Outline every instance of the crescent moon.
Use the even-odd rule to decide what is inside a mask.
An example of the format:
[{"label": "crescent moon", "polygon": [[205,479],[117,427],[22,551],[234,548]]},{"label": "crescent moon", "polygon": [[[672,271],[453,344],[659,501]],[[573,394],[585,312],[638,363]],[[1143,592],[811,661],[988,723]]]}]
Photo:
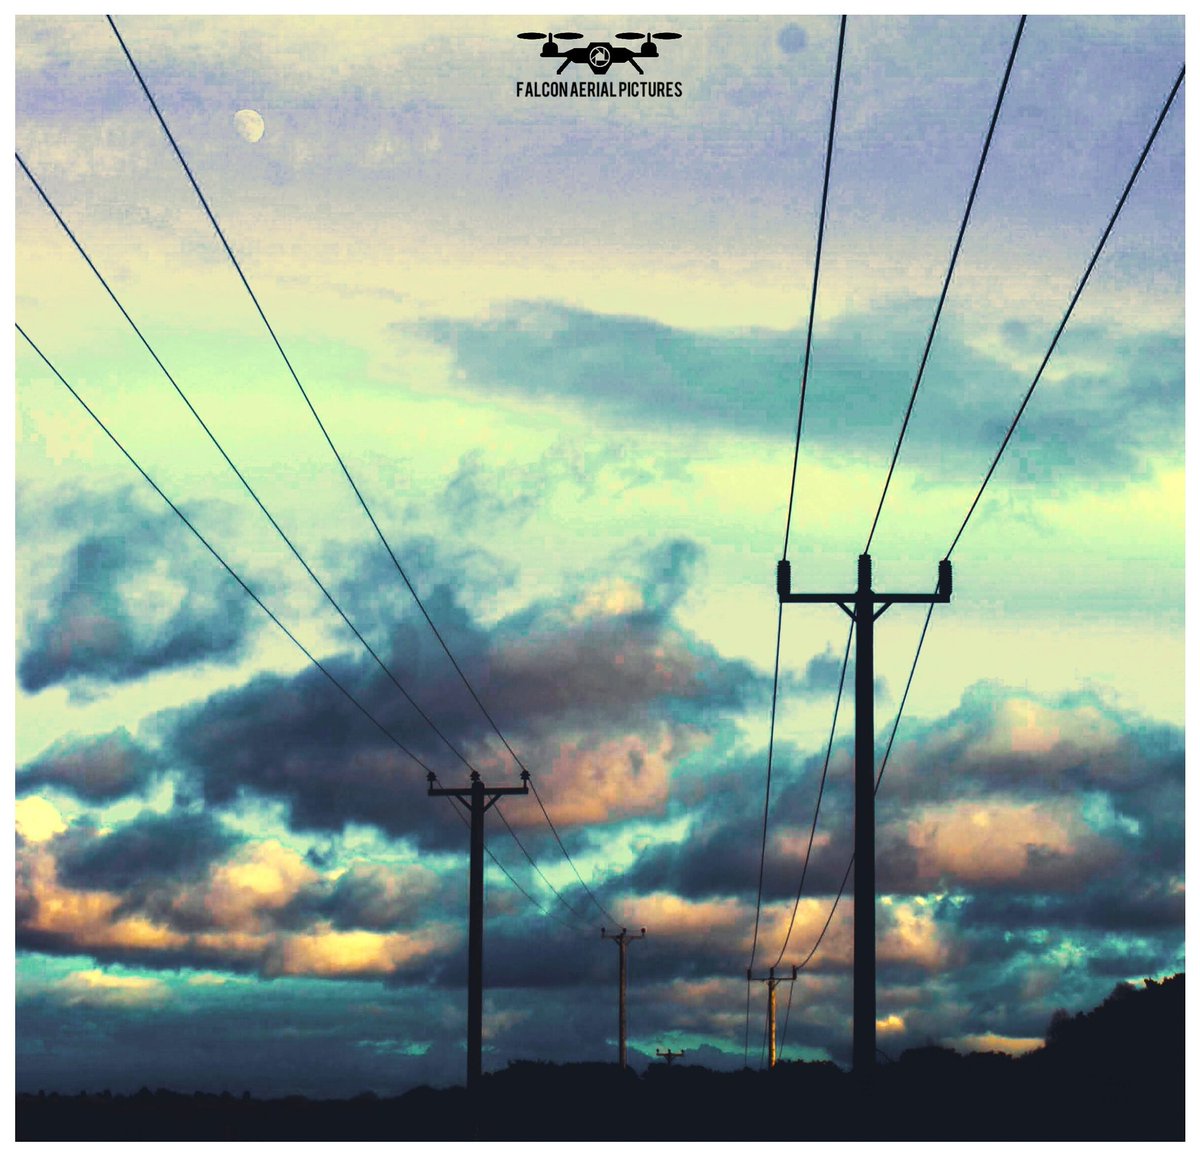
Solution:
[{"label": "crescent moon", "polygon": [[249,143],[257,143],[265,133],[265,123],[261,115],[253,109],[243,109],[236,112],[234,117],[235,127],[239,135]]}]

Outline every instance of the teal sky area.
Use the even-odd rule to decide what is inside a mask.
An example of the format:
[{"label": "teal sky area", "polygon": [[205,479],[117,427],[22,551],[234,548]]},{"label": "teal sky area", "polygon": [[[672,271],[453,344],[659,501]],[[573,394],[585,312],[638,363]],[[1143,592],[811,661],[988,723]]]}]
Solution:
[{"label": "teal sky area", "polygon": [[[848,17],[791,520],[789,498],[838,43],[836,16],[117,17],[117,27],[309,400],[270,337],[107,21],[91,15],[16,19],[15,309],[16,335],[16,1072],[18,1089],[170,1087],[336,1096],[464,1080],[467,829],[425,781],[515,783],[520,771],[431,631],[380,534],[481,702],[531,775],[570,861],[533,798],[506,800],[488,815],[485,1071],[517,1059],[614,1060],[617,962],[599,927],[647,928],[630,953],[630,1058],[639,1068],[667,1047],[719,1069],[759,1063],[765,1001],[745,970],[802,962],[820,937],[852,850],[853,704],[842,700],[811,852],[807,852],[849,625],[837,607],[785,606],[765,855],[763,821],[778,606],[774,577],[786,529],[795,590],[851,590],[920,363],[1018,26],[1018,16]],[[930,1042],[1019,1053],[1039,1044],[1054,1010],[1092,1008],[1120,983],[1184,968],[1184,82],[999,465],[954,550],[954,601],[934,612],[878,797],[879,1045],[890,1054]],[[929,590],[1050,344],[1185,60],[1183,17],[1033,16],[1023,28],[968,224],[872,547],[877,590]],[[853,900],[847,893],[792,991],[784,1057],[849,1062]],[[895,606],[877,624],[876,736],[882,758],[925,618],[918,607]],[[676,31],[641,68],[559,67],[521,32],[570,30],[617,45],[620,31]],[[252,601],[123,456],[53,372],[64,378],[221,558],[353,698],[352,703]],[[675,81],[679,96],[517,96],[517,82]],[[249,496],[196,414],[378,657],[372,659]],[[157,365],[96,274],[153,347]]]}]

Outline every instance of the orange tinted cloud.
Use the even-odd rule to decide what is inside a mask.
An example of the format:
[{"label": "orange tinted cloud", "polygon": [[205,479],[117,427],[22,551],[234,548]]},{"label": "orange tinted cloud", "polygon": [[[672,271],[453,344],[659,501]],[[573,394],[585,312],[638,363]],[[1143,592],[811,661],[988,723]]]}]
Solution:
[{"label": "orange tinted cloud", "polygon": [[264,913],[283,907],[305,887],[318,881],[318,873],[296,852],[273,840],[246,845],[233,860],[214,867],[204,900],[205,907],[219,925],[254,932],[262,927]]},{"label": "orange tinted cloud", "polygon": [[1072,857],[1086,848],[1094,850],[1096,839],[1067,808],[991,799],[976,801],[963,801],[927,810],[907,824],[907,841],[916,852],[917,878],[932,881],[947,874],[962,882],[991,883],[1015,880],[1027,874],[1037,856]]},{"label": "orange tinted cloud", "polygon": [[21,930],[85,951],[99,949],[168,949],[186,944],[186,937],[139,915],[116,916],[122,898],[112,892],[69,889],[59,884],[54,856],[42,844],[22,856],[19,863],[17,897],[22,911]]},{"label": "orange tinted cloud", "polygon": [[919,899],[903,902],[885,899],[879,905],[877,914],[878,958],[881,962],[913,964],[933,972],[945,967],[951,962],[951,951],[941,934],[934,908]]},{"label": "orange tinted cloud", "polygon": [[963,1036],[951,1042],[952,1047],[969,1052],[1001,1052],[1016,1056],[1041,1048],[1045,1044],[1042,1038],[1011,1037],[993,1033],[983,1033]]},{"label": "orange tinted cloud", "polygon": [[282,938],[273,954],[273,966],[283,975],[338,976],[365,975],[387,975],[400,966],[426,956],[454,940],[454,934],[449,927],[427,928],[418,934],[380,933],[360,930],[337,931],[324,927],[316,931]]},{"label": "orange tinted cloud", "polygon": [[617,818],[661,813],[668,799],[670,770],[676,760],[692,746],[690,733],[676,733],[661,724],[649,735],[632,734],[600,741],[562,741],[553,755],[547,775],[538,778],[538,789],[557,825],[597,823]]},{"label": "orange tinted cloud", "polygon": [[139,976],[119,976],[97,969],[69,973],[55,988],[71,1005],[141,1005],[159,1002],[167,997],[168,991],[166,984],[159,979]]}]

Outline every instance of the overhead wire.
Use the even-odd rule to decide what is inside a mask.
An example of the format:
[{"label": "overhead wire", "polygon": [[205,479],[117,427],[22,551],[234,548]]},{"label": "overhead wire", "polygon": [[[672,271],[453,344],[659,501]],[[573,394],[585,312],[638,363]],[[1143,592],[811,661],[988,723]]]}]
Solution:
[{"label": "overhead wire", "polygon": [[[837,109],[841,78],[847,17],[842,14],[840,21],[821,199],[804,357],[802,367],[800,396],[782,557],[787,556],[793,507],[812,341],[815,318],[815,308],[826,217]],[[774,666],[759,869],[751,952],[748,973],[752,972],[756,956],[760,928],[772,778],[782,632],[782,602],[777,619]],[[747,1011],[747,1040],[749,1019],[749,997]]]},{"label": "overhead wire", "polygon": [[144,479],[242,589],[275,624],[350,702],[401,751],[428,773],[435,774],[422,759],[415,754],[366,708],[355,697],[312,653],[274,613],[225,560],[180,509],[153,480],[132,455],[33,341],[19,323],[15,323],[16,329],[39,357]]},{"label": "overhead wire", "polygon": [[1045,355],[1024,397],[964,519],[945,557],[950,557],[976,508],[980,499],[1034,392],[1096,264],[1138,176],[1184,78],[1186,66],[1181,66],[1177,77],[1116,206],[1075,291]]},{"label": "overhead wire", "polygon": [[[863,553],[868,553],[879,521],[926,367],[961,249],[1011,75],[1026,20],[1023,14],[1018,23],[971,186],[922,355],[877,507]],[[776,968],[781,962],[791,935],[809,864],[817,819],[815,813],[802,869],[796,904],[783,946],[776,961]],[[844,659],[842,675],[844,680],[846,665]],[[817,807],[819,813],[821,797],[819,793]],[[908,680],[911,687],[912,670]],[[834,735],[831,729],[830,746]],[[923,629],[921,637],[922,644],[925,633]],[[847,660],[849,651],[849,639],[847,645]],[[929,615],[924,626],[928,627]],[[829,757],[827,751],[826,768]]]},{"label": "overhead wire", "polygon": [[879,501],[863,553],[869,553],[871,545],[887,495],[925,370],[977,193],[1027,17],[1022,14],[1018,24],[973,181],[933,318]]},{"label": "overhead wire", "polygon": [[[809,310],[801,375],[800,394],[782,556],[786,560],[793,512],[800,443],[802,434],[820,268],[827,210],[831,168],[844,50],[847,17],[844,13],[839,20],[839,32],[829,119]],[[746,1057],[748,1061],[750,1013],[750,985],[760,932],[772,780],[782,634],[782,601],[777,616],[774,665],[760,853],[751,954],[747,970]],[[846,673],[843,665],[842,679]]]},{"label": "overhead wire", "polygon": [[[292,632],[228,563],[165,492],[158,485],[111,430],[60,372],[18,322],[15,328],[47,367],[82,407],[122,454],[238,585],[338,691],[390,741],[438,783],[437,775],[421,758],[414,753],[366,708],[345,686]],[[547,912],[514,878],[485,844],[485,849],[495,864],[514,885],[542,914],[558,919],[552,912]]]},{"label": "overhead wire", "polygon": [[[165,119],[161,110],[112,17],[105,17],[140,86],[236,272],[352,490],[418,608],[463,684],[501,742],[522,772],[529,774],[528,769],[519,757],[480,698],[437,627],[387,539],[291,362],[258,299]],[[567,852],[555,829],[555,838],[580,882],[600,910],[604,912]]]},{"label": "overhead wire", "polygon": [[521,840],[504,815],[498,803],[492,807],[494,811],[535,870],[546,885],[566,908],[579,920],[585,920],[584,916],[571,905],[548,878],[530,854]]},{"label": "overhead wire", "polygon": [[[451,752],[473,773],[477,770],[408,691],[349,617],[335,597],[315,572],[266,506],[159,356],[141,329],[129,313],[48,194],[17,151],[16,159],[22,170],[77,250],[161,371],[264,516],[327,600],[388,679]],[[535,870],[546,878],[514,831],[513,836],[521,850]],[[551,888],[572,914],[578,915],[558,891]]]},{"label": "overhead wire", "polygon": [[796,435],[782,558],[786,559],[789,540],[798,465],[799,444],[801,436],[815,316],[815,311],[829,189],[831,166],[847,17],[843,14],[840,19],[839,34],[825,161],[822,193],[806,337]]},{"label": "overhead wire", "polygon": [[[978,504],[980,498],[1015,430],[1041,377],[1110,235],[1180,87],[1185,75],[1185,67],[1181,66],[1179,73],[1159,113],[1154,125],[1103,233],[1092,255],[1045,355],[966,515],[945,556],[950,557]],[[896,716],[876,779],[874,791],[877,793],[890,756],[928,630],[935,604],[930,603]],[[853,854],[824,926],[808,955],[798,968],[804,968],[812,958],[822,942],[842,896],[853,865]]]},{"label": "overhead wire", "polygon": [[782,961],[792,934],[810,862],[813,845],[835,737],[838,718],[848,664],[848,659],[855,628],[853,619],[848,632],[830,731],[819,784],[819,788],[796,897],[783,944],[772,967],[778,967]]},{"label": "overhead wire", "polygon": [[269,510],[170,372],[67,223],[43,187],[17,151],[16,159],[22,170],[120,312],[211,442],[270,524],[327,600],[388,679],[455,756],[470,770],[475,770],[466,757],[416,701],[348,616],[337,600],[318,576]]}]

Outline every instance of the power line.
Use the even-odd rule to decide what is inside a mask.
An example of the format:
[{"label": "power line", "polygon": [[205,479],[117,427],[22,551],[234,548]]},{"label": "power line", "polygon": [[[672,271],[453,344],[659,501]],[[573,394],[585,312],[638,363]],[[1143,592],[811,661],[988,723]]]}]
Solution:
[{"label": "power line", "polygon": [[[908,696],[935,604],[931,603],[918,642],[914,657],[881,764],[875,781],[875,792],[877,793],[892,750],[895,738]],[[813,946],[806,957],[797,967],[803,969],[813,957],[823,940],[838,906],[853,867],[854,858],[852,854],[825,923]],[[784,1034],[786,1038],[786,1015]]]},{"label": "power line", "polygon": [[557,842],[560,849],[585,891],[599,911],[610,921],[615,925],[621,923],[603,907],[583,878],[566,849],[552,820],[541,799],[531,775],[527,780],[546,821]]},{"label": "power line", "polygon": [[[185,159],[158,105],[111,16],[105,16],[139,84],[227,254],[287,368],[367,517],[426,621],[464,685],[492,728],[522,772],[529,774],[525,766],[479,697],[430,616],[379,525],[281,344],[196,179]],[[605,912],[584,882],[585,888],[601,912]],[[566,850],[555,830],[555,837],[566,856]]]},{"label": "power line", "polygon": [[[521,885],[496,856],[489,845],[485,841],[484,850],[494,864],[508,879],[513,885],[535,908],[541,915],[552,919],[573,931],[580,931],[578,927],[570,924],[554,913],[553,909],[543,909],[540,903]],[[454,811],[465,825],[470,829],[470,822],[463,810],[464,806],[457,797],[450,796]],[[518,846],[524,851],[524,847],[519,839],[517,839]],[[515,832],[509,827],[509,830],[516,840]],[[497,805],[494,809],[499,816],[500,811]],[[441,784],[436,776],[433,782]],[[509,826],[507,820],[504,820],[505,826]],[[529,859],[528,852],[524,853]],[[563,900],[564,905],[570,908]],[[535,870],[538,867],[534,863]],[[529,862],[533,863],[531,857]]]},{"label": "power line", "polygon": [[579,920],[585,919],[562,895],[545,875],[507,820],[498,804],[494,806],[494,810],[512,837],[542,880],[567,909]]},{"label": "power line", "polygon": [[766,783],[764,798],[762,829],[755,916],[751,953],[748,974],[753,970],[756,954],[761,916],[761,909],[768,831],[768,823],[773,763],[773,757],[778,690],[778,681],[781,647],[781,635],[783,603],[779,603],[774,668],[769,732]]},{"label": "power line", "polygon": [[405,754],[427,772],[433,774],[431,769],[368,711],[346,688],[296,637],[275,615],[241,577],[237,574],[179,508],[159,487],[124,446],[50,361],[17,322],[16,329],[51,371],[68,390],[126,458],[224,569],[276,625],[351,703]]},{"label": "power line", "polygon": [[779,966],[789,943],[803,890],[808,868],[835,736],[837,722],[846,674],[851,643],[854,633],[855,623],[852,619],[848,634],[828,742],[820,781],[818,794],[796,898],[785,939],[773,967]]},{"label": "power line", "polygon": [[802,371],[800,399],[792,474],[782,557],[786,559],[793,506],[798,459],[815,313],[815,308],[828,195],[831,164],[847,16],[840,17],[839,36],[825,162],[822,197],[820,210],[804,359]]},{"label": "power line", "polygon": [[294,381],[359,502],[430,627],[467,688],[522,770],[527,770],[513,751],[480,701],[433,622],[399,562],[294,368],[261,305],[198,183],[167,124],[159,107],[111,16],[106,16],[107,20],[149,103],[232,264]]},{"label": "power line", "polygon": [[874,534],[881,514],[925,369],[977,192],[1025,23],[1027,18],[1022,14],[1017,28],[966,206],[933,319],[878,505],[863,553],[869,553]]},{"label": "power line", "polygon": [[34,176],[20,155],[16,152],[16,159],[21,168],[120,312],[248,494],[324,596],[389,680],[456,757],[470,770],[475,770],[465,756],[415,700],[358,629],[273,516],[160,358],[66,222],[43,187]]},{"label": "power line", "polygon": [[[148,352],[252,499],[322,593],[390,681],[457,758],[471,771],[477,770],[415,700],[350,619],[333,595],[317,575],[262,501],[163,362],[90,257],[45,190],[18,152],[16,161],[95,276]],[[541,871],[513,830],[508,827],[522,852],[540,875]],[[575,916],[579,915],[551,885],[551,890]]]},{"label": "power line", "polygon": [[[948,560],[964,530],[1039,381],[1121,211],[1184,78],[1186,68],[1182,66],[1099,242],[1075,291],[1070,303],[1033,380],[956,535],[945,556]],[[875,791],[879,788],[907,700],[935,605],[930,604],[886,749],[876,780]],[[804,968],[812,958],[824,937],[841,898],[853,864],[852,856],[825,924],[812,949],[799,967]]]},{"label": "power line", "polygon": [[[416,755],[412,752],[353,695],[299,640],[278,618],[253,590],[231,567],[179,508],[154,481],[132,455],[64,377],[18,323],[15,328],[54,375],[62,383],[118,449],[223,568],[272,621],[322,674],[373,724],[402,752],[436,780],[436,773]],[[511,875],[490,849],[486,849],[493,861],[525,897],[544,915],[549,915]]]},{"label": "power line", "polygon": [[1186,68],[1182,65],[1177,77],[1107,225],[1078,285],[1038,370],[1012,422],[946,555],[949,558],[967,525],[1037,385],[1112,230],[1184,78]]},{"label": "power line", "polygon": [[[804,358],[802,366],[801,385],[793,464],[790,484],[783,554],[786,558],[794,500],[795,486],[815,314],[815,309],[827,206],[832,154],[847,19],[844,14],[840,19],[839,34],[821,200]],[[774,739],[778,694],[782,628],[782,603],[780,605],[777,623],[774,666],[760,856],[751,957],[748,971],[752,971],[756,955],[760,926],[773,764]],[[748,988],[747,1019],[747,1035],[749,1022],[749,992]]]}]

